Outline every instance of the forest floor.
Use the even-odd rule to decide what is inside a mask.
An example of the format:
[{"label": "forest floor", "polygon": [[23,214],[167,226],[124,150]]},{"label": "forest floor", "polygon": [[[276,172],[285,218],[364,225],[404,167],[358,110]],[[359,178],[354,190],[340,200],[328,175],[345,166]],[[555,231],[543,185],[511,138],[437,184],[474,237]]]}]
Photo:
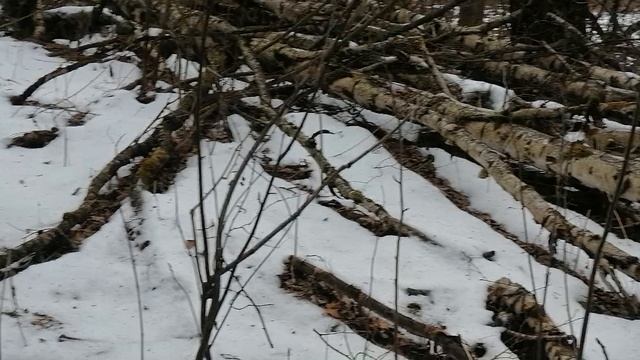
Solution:
[{"label": "forest floor", "polygon": [[[525,209],[489,177],[481,176],[481,167],[439,148],[419,148],[420,154],[433,156],[436,171],[430,179],[402,166],[389,148],[379,146],[342,174],[354,188],[386,207],[390,214],[428,235],[434,244],[415,237],[378,236],[326,206],[314,202],[279,237],[240,265],[214,346],[215,359],[390,359],[395,354],[364,340],[331,313],[282,288],[279,276],[284,270],[284,261],[292,254],[338,276],[388,306],[399,311],[423,322],[444,326],[449,334],[458,335],[470,346],[481,344],[487,349],[483,359],[517,359],[501,339],[502,327],[493,325],[492,312],[486,308],[487,287],[504,276],[533,292],[557,326],[567,334],[579,335],[587,286],[572,276],[534,261],[513,239],[546,247],[550,236]],[[141,192],[142,204],[134,206],[127,200],[76,252],[30,267],[0,284],[0,359],[132,359],[140,357],[141,344],[146,359],[192,359],[199,343],[198,308],[199,298],[190,212],[198,202],[198,176],[195,156],[190,157],[167,191],[160,193]],[[144,105],[136,100],[137,92],[123,89],[142,74],[135,61],[114,60],[86,66],[44,84],[24,106],[13,106],[9,100],[40,77],[69,62],[36,44],[1,36],[0,41],[0,161],[0,247],[15,247],[41,230],[55,226],[64,214],[81,204],[91,178],[119,152],[145,131],[162,112],[176,106],[177,93],[157,93],[154,101]],[[328,129],[315,138],[325,156],[335,168],[351,161],[378,141],[368,129],[351,125],[355,116],[387,129],[395,129],[399,119],[361,109],[358,114],[341,110],[332,114],[291,112],[285,117],[309,136]],[[250,230],[271,177],[265,172],[265,156],[274,159],[292,140],[276,128],[243,174],[233,198],[225,251],[236,254]],[[233,114],[227,122],[233,136],[230,142],[206,140],[202,142],[205,190],[217,186],[204,203],[208,216],[215,219],[230,182],[253,143],[248,120]],[[611,360],[634,360],[640,352],[640,328],[637,321],[606,315],[592,314],[586,359],[604,359],[602,344]],[[319,167],[310,165],[310,177],[293,181],[277,178],[255,236],[267,234],[305,200],[305,188],[315,188],[322,181]],[[47,130],[57,128],[57,137],[41,149],[10,146],[13,138],[32,130]],[[580,250],[559,240],[557,257],[572,265],[577,274],[588,275],[588,261]],[[288,165],[316,164],[303,148],[295,142],[282,162]],[[602,227],[580,214],[558,207],[572,223],[601,234]],[[609,241],[632,255],[640,257],[640,244],[609,234]],[[334,109],[351,108],[343,102],[319,93],[319,102]],[[506,90],[475,81],[466,88],[490,87],[497,104]],[[349,206],[349,202],[325,190],[319,199]],[[632,294],[640,295],[640,284],[623,276],[625,288]],[[406,124],[401,133],[410,140],[418,136],[416,128]],[[444,191],[456,192],[463,200],[454,201]],[[502,227],[501,231],[487,224],[487,218]],[[230,82],[228,86],[243,87],[242,82]]]}]

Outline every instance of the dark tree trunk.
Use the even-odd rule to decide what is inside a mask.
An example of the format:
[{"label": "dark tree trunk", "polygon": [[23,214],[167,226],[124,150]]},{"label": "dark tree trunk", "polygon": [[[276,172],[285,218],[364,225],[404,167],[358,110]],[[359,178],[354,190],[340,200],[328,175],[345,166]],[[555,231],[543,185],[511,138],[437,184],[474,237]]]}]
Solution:
[{"label": "dark tree trunk", "polygon": [[33,19],[33,14],[36,9],[37,0],[2,0],[1,4],[5,15],[12,18],[17,19],[17,21],[14,28],[13,35],[17,37],[25,37],[31,35],[35,27]]},{"label": "dark tree trunk", "polygon": [[586,33],[586,19],[588,12],[588,6],[586,1],[582,0],[533,0],[530,6],[525,6],[529,0],[510,0],[511,11],[522,9],[523,15],[514,21],[511,32],[512,37],[515,41],[528,43],[540,41],[544,41],[551,43],[567,38],[567,31],[564,27],[551,20],[546,17],[546,13],[552,12],[567,21],[582,33]]},{"label": "dark tree trunk", "polygon": [[481,24],[483,22],[483,18],[485,5],[485,0],[472,0],[464,3],[460,6],[460,12],[459,25],[464,26],[473,26]]}]

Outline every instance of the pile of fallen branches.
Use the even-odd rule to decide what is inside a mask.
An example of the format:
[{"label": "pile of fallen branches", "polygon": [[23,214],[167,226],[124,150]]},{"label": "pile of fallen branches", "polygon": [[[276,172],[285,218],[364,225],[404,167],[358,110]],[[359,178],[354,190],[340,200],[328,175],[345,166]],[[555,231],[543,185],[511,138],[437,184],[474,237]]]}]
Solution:
[{"label": "pile of fallen branches", "polygon": [[[362,108],[393,115],[401,122],[412,122],[426,129],[438,139],[432,145],[445,144],[484,168],[484,172],[523,205],[550,234],[548,250],[506,235],[542,263],[562,270],[588,284],[598,299],[609,299],[618,305],[611,315],[638,318],[638,301],[623,288],[621,277],[640,282],[640,259],[605,241],[609,230],[631,241],[639,241],[640,164],[637,133],[639,75],[630,72],[585,37],[575,36],[592,50],[584,53],[567,51],[563,44],[535,43],[520,44],[501,35],[521,13],[515,12],[474,27],[455,26],[440,17],[463,1],[455,1],[428,12],[402,7],[400,1],[356,1],[228,0],[211,4],[195,1],[115,0],[85,2],[92,10],[77,12],[36,11],[29,25],[40,42],[60,35],[76,39],[89,32],[112,31],[112,39],[75,48],[54,48],[56,54],[67,57],[72,63],[44,76],[11,100],[17,106],[28,103],[31,95],[46,82],[93,62],[121,59],[125,50],[137,54],[143,77],[126,88],[139,92],[138,101],[152,101],[159,80],[169,83],[172,91],[186,92],[176,109],[160,118],[147,133],[121,152],[92,181],[81,207],[64,215],[59,225],[44,231],[16,248],[0,253],[4,276],[77,246],[100,225],[85,225],[92,219],[107,219],[136,183],[151,191],[165,191],[174,175],[187,157],[195,153],[207,129],[224,129],[229,114],[238,113],[252,123],[256,142],[264,140],[265,129],[276,127],[303,147],[322,171],[323,185],[329,187],[332,193],[355,204],[351,210],[339,203],[326,200],[323,204],[379,235],[415,236],[434,246],[441,246],[426,235],[391,215],[384,207],[351,186],[330,164],[314,140],[282,117],[293,106],[310,106],[319,90]],[[556,206],[576,195],[562,190],[566,183],[599,195],[602,217],[596,218],[588,207],[573,208],[608,228],[602,235],[569,221]],[[561,239],[583,251],[593,262],[591,278],[556,258],[555,244]],[[554,189],[563,196],[545,197],[522,171],[513,171],[515,163],[529,165],[544,175],[557,180]],[[200,63],[202,70],[198,79],[181,79],[167,69],[166,62],[173,55]],[[433,182],[427,159],[414,150],[411,155],[395,152],[398,161]],[[271,174],[292,182],[309,177],[309,169],[266,163],[264,169]],[[496,87],[469,95],[459,77],[494,83]],[[227,90],[221,85],[232,78],[251,83],[246,90]],[[239,262],[257,251],[252,249],[218,270],[233,271]],[[336,289],[316,288],[341,304],[355,306],[334,293]],[[134,171],[127,179],[117,179],[118,170],[133,163]],[[290,264],[309,276],[308,264],[291,258]],[[550,12],[549,18],[573,31],[565,20]],[[119,183],[113,195],[103,188],[114,179]],[[459,202],[459,207],[479,217],[488,217]],[[16,21],[16,33],[24,33],[23,21]],[[257,95],[258,106],[242,100]],[[212,140],[223,141],[230,135],[218,133]],[[568,134],[578,134],[585,140],[573,141]],[[539,104],[551,101],[559,103],[547,108]],[[207,323],[213,328],[217,311]],[[276,107],[274,98],[286,100]],[[591,308],[591,292],[585,305]],[[602,278],[594,283],[596,271]],[[608,312],[596,304],[595,310]],[[47,1],[37,2],[47,8]]]}]

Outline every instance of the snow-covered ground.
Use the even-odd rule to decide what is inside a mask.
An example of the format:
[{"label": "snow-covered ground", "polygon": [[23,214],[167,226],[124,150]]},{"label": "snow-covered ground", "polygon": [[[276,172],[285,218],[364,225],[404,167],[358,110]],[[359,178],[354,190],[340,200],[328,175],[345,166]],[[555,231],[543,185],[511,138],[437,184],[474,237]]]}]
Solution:
[{"label": "snow-covered ground", "polygon": [[[143,193],[143,208],[136,213],[127,202],[98,233],[86,240],[80,251],[31,267],[1,284],[0,355],[6,359],[139,359],[141,343],[145,359],[193,359],[198,343],[198,288],[193,256],[185,244],[192,239],[190,211],[198,201],[196,159],[192,157],[166,194]],[[0,139],[6,145],[11,137],[30,130],[58,127],[62,135],[43,149],[0,148],[0,246],[14,247],[36,230],[54,226],[65,212],[74,209],[82,199],[91,178],[120,150],[141,134],[176,97],[171,94],[158,94],[155,101],[146,105],[135,101],[136,92],[119,90],[141,74],[135,65],[118,61],[89,65],[46,84],[31,99],[89,113],[85,125],[74,127],[65,125],[71,110],[11,105],[7,99],[66,61],[48,56],[38,45],[0,37],[1,122]],[[555,269],[547,269],[531,259],[523,250],[476,218],[458,209],[439,189],[415,173],[401,167],[387,151],[379,147],[342,174],[356,188],[439,243],[438,247],[412,237],[400,239],[399,288],[428,289],[430,296],[410,296],[400,290],[400,310],[408,315],[408,303],[419,303],[421,310],[416,316],[423,322],[445,325],[450,334],[460,334],[468,344],[484,343],[488,351],[482,359],[515,358],[500,340],[501,327],[490,327],[492,313],[485,309],[486,287],[504,275],[544,297],[549,314],[565,332],[578,335],[583,309],[579,302],[586,296],[587,286]],[[378,237],[330,209],[313,203],[296,222],[240,266],[230,299],[222,311],[226,316],[215,341],[215,359],[339,359],[345,357],[325,343],[354,359],[393,358],[393,354],[365,342],[316,306],[280,289],[278,275],[283,269],[282,261],[291,253],[302,257],[366,291],[393,307],[396,236]],[[439,175],[470,197],[472,207],[490,214],[521,239],[544,244],[547,234],[492,179],[480,179],[477,165],[432,148]],[[253,142],[247,121],[235,114],[228,119],[235,141],[230,143],[204,142],[205,189],[217,186],[205,202],[208,223],[215,223],[230,181]],[[243,173],[224,232],[228,259],[239,252],[247,238],[270,179],[260,165],[260,159],[254,159]],[[326,115],[310,114],[304,121],[303,132],[310,136],[321,129],[330,130],[315,139],[335,168],[350,161],[377,142],[370,133]],[[593,314],[589,335],[587,359],[604,359],[596,338],[606,346],[610,359],[633,360],[640,351],[640,327],[637,322]],[[307,194],[291,183],[276,178],[253,242],[270,232],[305,201]],[[143,312],[138,311],[138,299],[125,223],[141,231],[134,243],[151,242],[146,248],[132,247]],[[276,130],[258,153],[275,158],[291,140]],[[294,144],[284,163],[314,162],[299,145]],[[582,273],[589,264],[585,255],[568,245],[567,252]],[[612,240],[635,256],[640,256],[640,247],[619,239]],[[598,226],[575,214],[569,213],[571,220],[598,231]],[[319,169],[315,167],[313,176],[301,183],[313,188],[320,183]],[[368,112],[367,116],[376,122],[392,122],[396,119]],[[301,113],[290,113],[286,119],[300,125],[306,117]],[[637,283],[626,281],[631,292],[640,293]],[[496,251],[493,261],[483,258],[482,253]],[[242,283],[246,292],[238,292]]]}]

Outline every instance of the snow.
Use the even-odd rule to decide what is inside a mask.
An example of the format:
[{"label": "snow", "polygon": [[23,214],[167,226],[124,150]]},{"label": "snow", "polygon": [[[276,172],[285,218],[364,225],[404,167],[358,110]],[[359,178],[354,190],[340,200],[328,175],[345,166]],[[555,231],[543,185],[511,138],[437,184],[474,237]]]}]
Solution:
[{"label": "snow", "polygon": [[[530,213],[509,195],[499,190],[499,185],[491,178],[481,179],[477,175],[481,168],[466,160],[453,157],[438,149],[432,149],[428,152],[434,156],[439,174],[451,182],[454,187],[466,193],[469,197],[473,208],[489,213],[494,219],[505,226],[507,230],[530,242],[537,243],[544,246],[549,233],[535,223]],[[640,347],[630,340],[640,336],[640,331],[633,321],[600,315],[592,314],[587,343],[594,343],[597,337],[607,348],[610,358],[633,359],[631,355],[639,351]],[[551,315],[557,325],[567,333],[571,333],[570,322],[574,329],[580,329],[582,308],[574,301],[585,296],[585,288],[580,282],[570,283],[569,289],[573,292],[574,302],[568,304],[572,311],[571,319],[567,317],[567,302],[559,296],[564,293],[562,274],[558,274],[558,278],[551,281],[548,293],[555,294],[553,298],[547,298],[546,309]],[[559,252],[558,257],[576,265],[574,270],[587,274],[586,270],[591,267],[591,261],[585,261],[586,256],[570,245],[560,241],[558,245]],[[581,215],[566,209],[556,208],[574,224],[589,229],[597,234],[603,231],[602,227]],[[631,254],[638,256],[640,248],[638,243],[619,239],[610,233],[607,240]],[[631,293],[639,294],[640,288],[637,282],[627,279],[624,275],[618,274],[624,281],[625,288]],[[584,357],[596,359],[603,358],[596,347],[589,347]],[[538,290],[538,296],[542,295],[543,287],[537,279],[536,286],[530,287]],[[521,282],[525,287],[531,283]],[[551,269],[552,275],[556,271]],[[613,350],[616,354],[612,355]]]},{"label": "snow", "polygon": [[[606,129],[618,131],[625,131],[630,132],[632,127],[629,125],[622,124],[616,121],[614,121],[604,118],[602,122],[605,126]],[[531,102],[531,106],[539,108],[546,108],[555,109],[564,107],[564,105],[553,101],[547,100],[536,100]],[[581,131],[576,132],[570,132],[566,135],[565,139],[568,141],[575,141],[584,140],[585,134]],[[584,122],[587,119],[582,115],[573,115],[572,119],[576,121],[580,121]]]},{"label": "snow", "polygon": [[[423,128],[420,126],[407,121],[401,122],[396,118],[390,115],[375,113],[366,109],[359,108],[352,112],[342,111],[334,116],[344,123],[350,123],[359,120],[363,120],[382,129],[387,132],[395,131],[392,136],[395,138],[403,138],[413,142],[417,140],[420,133]],[[329,96],[323,93],[316,94],[316,101],[321,104],[329,105],[341,109],[347,109],[351,106],[344,101]]]},{"label": "snow", "polygon": [[44,11],[46,13],[58,14],[67,15],[82,13],[89,13],[93,12],[94,8],[93,6],[61,6],[63,7],[58,7],[53,9],[49,9]]},{"label": "snow", "polygon": [[497,85],[475,80],[462,78],[453,74],[443,74],[443,77],[448,81],[456,84],[460,86],[462,90],[462,94],[463,98],[467,98],[477,95],[488,94],[488,105],[492,110],[501,111],[508,107],[510,100],[516,95],[513,91]]},{"label": "snow", "polygon": [[177,57],[175,54],[167,58],[165,62],[169,69],[176,74],[179,75],[180,79],[184,80],[186,79],[197,78],[199,71],[200,67],[198,63]]},{"label": "snow", "polygon": [[[197,160],[192,157],[166,194],[142,192],[143,206],[135,210],[127,201],[102,229],[86,240],[80,251],[29,268],[3,283],[0,348],[6,359],[132,359],[140,357],[140,316],[132,263],[138,276],[144,333],[143,352],[147,359],[192,359],[200,339],[192,308],[200,312],[193,250],[188,250],[184,241],[193,239],[190,212],[198,202]],[[116,61],[89,65],[49,82],[31,97],[43,104],[55,104],[62,109],[10,105],[7,98],[20,92],[41,76],[67,63],[64,59],[48,57],[44,50],[33,44],[0,38],[0,79],[2,83],[0,109],[5,115],[0,137],[6,143],[11,137],[36,129],[59,128],[62,135],[43,149],[1,148],[0,220],[0,246],[15,247],[32,231],[54,226],[66,212],[79,205],[90,179],[120,150],[140,135],[164,111],[175,104],[176,94],[157,94],[154,102],[144,105],[135,100],[136,92],[120,90],[141,75],[135,63]],[[545,298],[547,311],[567,334],[580,327],[586,285],[560,272],[534,263],[523,250],[478,219],[458,209],[438,188],[408,169],[403,169],[385,149],[379,146],[342,174],[352,186],[440,244],[436,246],[412,237],[400,239],[399,268],[399,309],[407,315],[409,302],[421,304],[418,320],[445,326],[450,334],[460,334],[468,344],[483,342],[487,347],[486,359],[507,358],[510,354],[500,339],[501,328],[490,326],[492,313],[485,309],[486,287],[505,275]],[[340,359],[344,356],[330,349],[315,332],[330,334],[323,339],[353,358],[391,359],[394,355],[369,343],[327,315],[319,307],[282,290],[277,277],[287,256],[295,254],[369,292],[383,303],[393,307],[397,237],[378,237],[328,208],[312,203],[295,222],[239,267],[237,275],[246,293],[235,283],[221,313],[228,314],[215,341],[215,359]],[[250,244],[254,244],[294,212],[308,197],[301,187],[317,188],[321,180],[320,170],[301,146],[294,142],[282,164],[310,163],[313,173],[310,179],[290,182],[275,178],[273,188],[268,188],[270,177],[262,170],[260,157],[253,158],[241,174],[224,230],[226,260],[240,253],[262,201],[268,193],[267,206]],[[544,245],[548,236],[521,207],[492,180],[478,178],[478,166],[431,148],[440,175],[471,198],[472,207],[486,212],[520,238]],[[212,190],[204,203],[210,237],[216,232],[221,205],[245,155],[254,143],[247,121],[235,114],[228,119],[235,141],[230,143],[203,142],[204,185]],[[345,114],[333,116],[290,112],[285,119],[300,126],[306,136],[328,129],[314,139],[335,168],[352,161],[378,141],[362,128],[345,125]],[[588,359],[602,359],[601,349],[594,345],[596,337],[606,345],[611,359],[631,360],[640,350],[640,328],[631,321],[594,314],[589,334]],[[275,128],[257,153],[275,160],[292,140]],[[506,91],[499,87],[449,77],[468,91],[489,91],[494,109],[503,105]],[[397,118],[362,110],[364,119],[390,130],[398,126]],[[196,77],[198,68],[184,59],[174,58],[169,66],[184,78]],[[591,266],[584,253],[567,244],[566,255],[584,273]],[[73,110],[88,112],[88,122],[79,128],[65,125]],[[611,236],[609,240],[633,254],[640,255],[640,245]],[[599,232],[599,226],[563,208],[570,220]],[[406,287],[430,290],[430,296],[407,296]],[[418,127],[403,123],[402,135],[417,137]],[[345,103],[320,95],[320,102],[341,106]],[[127,239],[127,226],[140,231],[133,241]],[[226,88],[244,88],[242,81],[228,81]],[[495,262],[483,258],[483,252],[496,251]],[[266,330],[246,294],[258,305]],[[640,293],[637,283],[625,280],[633,293]],[[39,314],[50,316],[51,320],[38,323]],[[321,193],[323,199],[333,197],[328,191]],[[548,274],[548,291],[542,291]]]},{"label": "snow", "polygon": [[[85,35],[78,40],[60,39],[54,39],[53,42],[57,44],[67,46],[70,48],[77,48],[84,45],[96,43],[116,38],[112,35],[103,35],[98,33],[94,33]],[[96,48],[85,49],[83,53],[86,55],[90,55],[94,54],[97,50]]]},{"label": "snow", "polygon": [[[0,112],[11,115],[3,119],[3,125],[0,129],[0,140],[5,146],[13,137],[29,131],[54,127],[60,128],[60,136],[43,149],[26,149],[14,147],[0,151],[0,162],[6,175],[1,178],[0,195],[12,205],[0,207],[0,246],[15,246],[25,236],[36,230],[53,226],[58,222],[63,212],[72,210],[81,202],[90,179],[112,158],[114,153],[125,147],[152,122],[155,117],[175,96],[167,94],[158,94],[156,102],[146,105],[138,103],[130,92],[119,89],[138,78],[140,72],[135,65],[112,60],[103,64],[91,64],[45,83],[30,99],[45,104],[53,104],[63,109],[50,109],[29,106],[15,107],[8,102],[8,97],[19,93],[39,77],[65,64],[64,60],[49,57],[39,48],[27,43],[21,43],[3,38],[0,42],[3,64],[15,64],[15,66],[0,66],[0,80],[5,84],[1,91]],[[67,120],[78,111],[87,112],[86,125],[79,127],[67,126]]]}]

